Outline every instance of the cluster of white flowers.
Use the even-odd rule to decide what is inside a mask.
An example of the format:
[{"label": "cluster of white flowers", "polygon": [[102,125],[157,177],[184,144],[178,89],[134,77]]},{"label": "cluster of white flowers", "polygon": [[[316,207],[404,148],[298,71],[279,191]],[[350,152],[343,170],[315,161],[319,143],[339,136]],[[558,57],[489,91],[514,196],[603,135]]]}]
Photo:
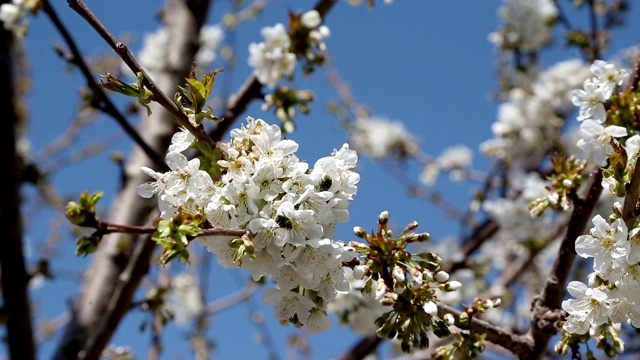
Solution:
[{"label": "cluster of white flowers", "polygon": [[[381,315],[390,310],[390,308],[381,304],[375,292],[367,293],[363,291],[366,281],[361,279],[356,279],[353,275],[353,270],[346,268],[345,274],[347,279],[350,283],[350,291],[347,293],[340,293],[328,306],[328,310],[332,313],[336,315],[340,322],[346,325],[355,333],[365,336],[375,335],[378,329],[375,322]],[[378,281],[372,280],[371,289],[376,290],[379,288]]]},{"label": "cluster of white flowers", "polygon": [[19,36],[22,36],[26,31],[28,25],[28,21],[25,17],[28,11],[32,11],[38,7],[38,2],[33,0],[12,0],[11,2],[0,4],[0,21],[2,21],[4,29],[13,32]]},{"label": "cluster of white flowers", "polygon": [[540,157],[546,154],[548,148],[553,145],[553,141],[558,138],[558,132],[563,123],[563,117],[558,115],[571,111],[571,92],[590,76],[587,66],[581,60],[568,60],[557,64],[550,68],[538,74],[534,81],[523,88],[514,88],[508,95],[508,101],[500,105],[497,120],[492,126],[494,138],[481,144],[481,150],[488,155],[507,161],[512,161],[516,159],[537,164]]},{"label": "cluster of white flowers", "polygon": [[525,52],[532,51],[536,51],[551,41],[552,31],[552,23],[558,15],[558,11],[553,0],[505,0],[499,11],[499,15],[503,22],[503,28],[489,35],[490,41],[503,48],[515,48]]},{"label": "cluster of white flowers", "polygon": [[176,323],[183,326],[189,324],[192,319],[201,314],[204,308],[202,295],[195,279],[191,274],[184,272],[171,278],[171,286],[169,290],[168,297]]},{"label": "cluster of white flowers", "polygon": [[356,150],[373,158],[379,159],[391,156],[397,156],[401,158],[415,153],[419,148],[419,142],[405,127],[400,121],[394,121],[381,117],[374,117],[370,118],[361,118],[354,122],[349,130],[351,142]]},{"label": "cluster of white flowers", "polygon": [[618,219],[610,223],[598,214],[592,220],[594,227],[590,230],[590,234],[578,237],[576,241],[576,251],[582,258],[593,258],[593,267],[594,271],[589,277],[589,285],[574,280],[568,284],[568,291],[575,299],[565,300],[562,305],[563,309],[568,312],[569,316],[563,327],[568,332],[578,334],[584,334],[590,331],[595,332],[599,326],[610,322],[616,324],[627,322],[636,327],[640,327],[640,228],[634,228],[630,232],[622,219]]},{"label": "cluster of white flowers", "polygon": [[258,43],[251,43],[249,46],[249,57],[248,62],[250,66],[254,68],[254,73],[261,83],[272,88],[281,80],[286,76],[290,76],[295,69],[296,57],[294,53],[289,52],[290,44],[290,38],[283,24],[279,23],[271,27],[265,27],[261,30],[261,34],[266,41]]},{"label": "cluster of white flowers", "polygon": [[231,141],[217,143],[224,156],[218,163],[225,172],[219,181],[214,183],[208,173],[199,169],[199,159],[188,160],[182,153],[195,140],[192,134],[182,132],[175,134],[166,160],[172,171],[158,174],[149,168],[142,169],[156,180],[139,186],[139,195],[147,197],[157,194],[162,217],[168,218],[179,211],[203,214],[212,225],[246,230],[250,232],[252,255],[243,254],[238,258],[237,248],[230,246],[230,237],[200,236],[197,242],[217,255],[218,260],[224,267],[244,267],[256,280],[265,277],[275,280],[276,287],[265,290],[263,302],[274,307],[275,316],[284,323],[304,324],[309,332],[319,332],[330,325],[324,306],[340,292],[349,292],[349,284],[344,275],[343,262],[352,260],[357,254],[351,249],[331,240],[335,232],[335,224],[349,219],[348,202],[356,193],[359,176],[354,170],[358,155],[345,144],[330,156],[319,159],[312,170],[294,154],[299,145],[292,140],[283,139],[280,128],[249,117],[247,125],[231,131]]},{"label": "cluster of white flowers", "polygon": [[629,75],[628,70],[618,69],[613,65],[601,60],[597,60],[589,67],[593,77],[584,81],[583,88],[572,91],[572,103],[580,108],[578,120],[583,122],[580,127],[584,137],[578,141],[577,146],[585,151],[598,165],[605,166],[607,159],[607,155],[613,151],[611,144],[612,139],[627,136],[627,131],[624,127],[613,125],[605,126],[606,114],[604,104],[612,95],[615,89],[623,83]]},{"label": "cluster of white flowers", "polygon": [[[292,75],[295,69],[296,61],[296,55],[291,48],[291,38],[284,25],[278,22],[275,26],[262,28],[261,33],[265,41],[258,43],[251,43],[249,46],[249,52],[248,65],[254,68],[254,74],[261,83],[271,88],[275,87],[277,83],[284,78]],[[321,16],[316,10],[312,10],[301,15],[301,25],[309,29],[308,40],[311,46],[308,48],[316,48],[323,52],[327,46],[323,42],[330,34],[328,27],[321,25]],[[310,50],[306,54],[301,54],[311,61],[315,60],[316,54]]]},{"label": "cluster of white flowers", "polygon": [[[640,326],[640,228],[629,229],[623,219],[618,218],[607,220],[597,213],[592,220],[593,225],[588,235],[578,236],[575,245],[576,253],[583,258],[593,258],[593,272],[589,276],[588,285],[576,280],[568,283],[568,292],[575,298],[566,300],[562,304],[562,308],[570,314],[562,327],[569,333],[599,335],[599,327],[604,324],[611,324],[617,327],[622,323],[629,323],[636,327]],[[624,147],[628,156],[627,168],[632,169],[635,164],[634,156],[640,148],[640,137],[637,133],[631,136],[625,127],[607,124],[607,116],[605,104],[629,76],[629,72],[604,61],[596,60],[590,69],[593,77],[585,81],[582,89],[572,91],[572,100],[575,105],[580,107],[578,121],[582,121],[580,128],[583,137],[577,141],[577,146],[588,153],[598,165],[606,166],[608,154],[614,151],[611,143],[616,138],[626,137]],[[612,190],[613,180],[605,178],[602,182],[603,187]],[[618,201],[614,205],[618,212],[622,211],[622,205]]]},{"label": "cluster of white flowers", "polygon": [[426,165],[420,175],[420,181],[424,184],[430,186],[434,184],[438,175],[441,170],[447,171],[449,174],[449,178],[453,181],[463,181],[466,177],[466,173],[465,169],[470,166],[473,158],[473,151],[469,148],[463,145],[458,145],[444,149],[438,157],[432,162]]},{"label": "cluster of white flowers", "polygon": [[500,225],[500,230],[496,237],[502,244],[498,246],[486,246],[482,248],[486,259],[492,259],[492,265],[500,268],[507,264],[498,259],[505,259],[505,248],[516,254],[524,251],[524,247],[514,246],[514,242],[523,243],[545,235],[549,226],[551,219],[547,217],[533,218],[529,210],[530,203],[537,199],[546,197],[550,194],[545,187],[546,183],[536,171],[526,174],[513,172],[510,176],[513,193],[503,198],[485,200],[482,204],[483,209]]},{"label": "cluster of white flowers", "polygon": [[[153,32],[145,34],[142,48],[137,57],[140,64],[150,75],[153,79],[153,73],[162,69],[165,64],[165,60],[168,51],[167,45],[169,41],[169,33],[167,27],[162,27]],[[220,26],[214,25],[209,25],[202,28],[199,35],[199,48],[196,54],[195,59],[198,71],[205,71],[210,68],[216,58],[216,55],[224,39],[224,32]],[[130,70],[123,64],[123,72],[129,74]]]}]

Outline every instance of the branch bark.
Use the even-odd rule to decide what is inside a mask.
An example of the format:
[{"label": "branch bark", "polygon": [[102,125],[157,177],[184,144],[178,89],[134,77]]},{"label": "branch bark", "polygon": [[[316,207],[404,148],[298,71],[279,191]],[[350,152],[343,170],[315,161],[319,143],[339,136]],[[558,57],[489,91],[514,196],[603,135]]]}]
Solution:
[{"label": "branch bark", "polygon": [[563,239],[555,261],[550,273],[546,284],[542,292],[534,301],[532,307],[532,327],[529,335],[535,344],[532,351],[527,358],[536,359],[540,358],[544,353],[551,336],[558,331],[557,326],[558,314],[561,302],[564,297],[566,283],[576,256],[575,241],[578,236],[582,235],[603,189],[601,184],[602,178],[602,172],[597,166],[591,175],[582,197],[574,202],[574,210],[569,221],[567,231]]},{"label": "branch bark", "polygon": [[448,313],[453,314],[456,320],[455,325],[460,328],[469,330],[486,335],[485,340],[502,347],[508,350],[522,359],[528,358],[534,345],[532,340],[526,336],[522,335],[516,335],[486,321],[473,317],[469,325],[465,325],[459,322],[460,311],[445,305],[439,305],[438,310],[439,316],[442,317]]},{"label": "branch bark", "polygon": [[15,359],[35,359],[35,345],[30,310],[30,303],[28,293],[29,276],[26,270],[23,251],[22,236],[22,223],[20,217],[20,198],[21,172],[16,148],[19,123],[20,123],[14,91],[12,56],[13,33],[0,28],[0,106],[3,115],[0,121],[0,172],[3,178],[3,186],[0,192],[0,228],[3,232],[2,250],[0,252],[0,268],[2,284],[2,293],[4,302],[3,309],[7,316],[6,325],[10,358]]}]

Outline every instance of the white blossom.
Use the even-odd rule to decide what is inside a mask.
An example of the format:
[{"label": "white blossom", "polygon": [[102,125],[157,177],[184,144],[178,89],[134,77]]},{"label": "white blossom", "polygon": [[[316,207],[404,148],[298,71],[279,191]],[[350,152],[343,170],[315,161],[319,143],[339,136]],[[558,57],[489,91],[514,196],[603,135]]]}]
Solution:
[{"label": "white blossom", "polygon": [[264,42],[249,44],[249,57],[248,61],[249,65],[254,68],[254,73],[261,83],[272,88],[283,78],[292,74],[295,68],[296,57],[295,54],[289,52],[290,42],[289,35],[283,25],[279,23],[271,27],[265,27],[260,31],[265,40]]},{"label": "white blossom", "polygon": [[503,4],[499,10],[499,15],[503,22],[503,27],[498,31],[491,34],[489,38],[495,44],[504,48],[516,48],[522,51],[534,51],[549,43],[551,39],[552,31],[551,23],[558,15],[558,11],[553,1],[549,0],[504,0]]},{"label": "white blossom", "polygon": [[612,125],[606,127],[593,120],[589,119],[582,122],[580,129],[585,136],[579,140],[576,145],[589,155],[598,165],[605,166],[607,159],[607,155],[613,152],[611,141],[615,138],[619,138],[627,135],[627,131],[626,128],[620,126]]},{"label": "white blossom", "polygon": [[357,120],[349,130],[351,142],[356,149],[361,152],[374,158],[382,158],[390,156],[397,156],[401,158],[414,153],[418,150],[419,142],[405,127],[400,121],[393,121],[383,117],[374,117],[372,118],[362,118]]},{"label": "white blossom", "polygon": [[204,307],[202,300],[202,296],[195,280],[191,274],[187,273],[182,273],[175,276],[171,279],[171,286],[169,290],[168,297],[172,308],[176,323],[182,326],[187,325],[190,321],[201,313]]},{"label": "white blossom", "polygon": [[594,227],[590,230],[590,234],[580,236],[576,239],[575,248],[578,255],[585,258],[594,257],[594,269],[600,274],[604,276],[613,268],[615,262],[621,261],[627,256],[629,249],[629,244],[627,240],[627,227],[621,218],[610,224],[598,214],[592,220]]},{"label": "white blossom", "polygon": [[607,322],[609,310],[607,301],[609,295],[597,288],[591,288],[579,281],[571,281],[567,287],[568,293],[576,298],[562,301],[562,308],[569,313],[569,317],[563,326],[569,333],[584,334],[589,330],[589,327],[596,327]]}]

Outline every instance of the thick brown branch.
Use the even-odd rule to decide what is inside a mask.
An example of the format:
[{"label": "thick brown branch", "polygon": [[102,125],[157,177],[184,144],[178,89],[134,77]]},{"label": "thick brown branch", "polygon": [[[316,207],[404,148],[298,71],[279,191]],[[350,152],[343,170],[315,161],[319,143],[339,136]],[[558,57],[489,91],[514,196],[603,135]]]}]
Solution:
[{"label": "thick brown branch", "polygon": [[339,356],[336,360],[361,360],[371,353],[382,343],[383,339],[377,336],[371,336],[363,338],[351,348],[346,352]]},{"label": "thick brown branch", "polygon": [[[634,218],[638,200],[640,193],[640,166],[635,166],[634,174],[628,187],[624,202],[622,216],[624,220],[628,220]],[[638,56],[636,60],[628,81],[624,90],[637,91],[638,89],[640,78],[640,56]]]},{"label": "thick brown branch", "polygon": [[529,337],[515,334],[505,331],[501,328],[486,321],[472,317],[469,325],[462,324],[459,320],[459,316],[461,312],[446,305],[438,305],[438,313],[441,318],[448,313],[453,314],[456,320],[455,325],[461,329],[470,330],[480,334],[486,334],[485,340],[500,346],[508,350],[522,359],[527,358],[531,352],[533,346],[533,342]]},{"label": "thick brown branch", "polygon": [[575,241],[578,236],[582,235],[603,189],[601,184],[602,176],[602,171],[598,168],[592,172],[586,188],[581,198],[574,202],[574,209],[569,222],[566,234],[563,239],[555,261],[550,273],[546,284],[540,295],[534,301],[533,306],[531,337],[535,345],[530,358],[537,359],[543,354],[552,335],[557,332],[556,324],[549,321],[550,317],[556,319],[554,314],[558,312],[565,293],[566,283],[576,256],[575,247]]},{"label": "thick brown branch", "polygon": [[262,85],[253,74],[245,82],[239,91],[230,99],[222,116],[225,119],[217,125],[209,134],[211,138],[217,141],[221,141],[232,125],[245,110],[252,101],[263,97],[262,90]]},{"label": "thick brown branch", "polygon": [[114,292],[103,316],[91,333],[84,346],[83,350],[79,352],[78,359],[95,359],[99,358],[102,351],[117,328],[122,318],[129,309],[129,305],[143,275],[147,273],[151,256],[155,247],[155,243],[148,236],[137,243],[128,265],[118,278]]},{"label": "thick brown branch", "polygon": [[0,108],[3,114],[0,123],[0,171],[3,185],[0,191],[0,228],[3,232],[2,249],[0,253],[0,266],[4,312],[8,315],[6,325],[9,350],[9,354],[12,359],[35,359],[35,345],[30,310],[30,303],[27,290],[29,279],[25,265],[22,240],[22,223],[20,217],[20,185],[21,171],[16,150],[19,123],[14,90],[12,56],[13,33],[0,28]]}]

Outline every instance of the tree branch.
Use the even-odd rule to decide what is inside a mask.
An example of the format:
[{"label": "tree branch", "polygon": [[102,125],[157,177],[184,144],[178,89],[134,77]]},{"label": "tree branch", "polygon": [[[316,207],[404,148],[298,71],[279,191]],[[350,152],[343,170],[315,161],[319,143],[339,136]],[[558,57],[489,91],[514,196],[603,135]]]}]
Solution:
[{"label": "tree branch", "polygon": [[[190,122],[186,114],[181,111],[177,106],[156,84],[140,65],[130,52],[125,44],[116,39],[100,21],[89,9],[82,0],[68,0],[69,6],[88,22],[96,31],[112,48],[130,68],[134,74],[142,73],[144,85],[153,93],[155,101],[171,114],[179,123],[193,134],[200,140],[208,143],[215,149],[215,142],[207,135],[202,126],[194,127]],[[208,1],[205,2],[208,7]]]},{"label": "tree branch", "polygon": [[16,149],[18,130],[20,122],[16,107],[16,100],[12,75],[13,68],[12,59],[13,33],[0,28],[0,106],[3,115],[0,124],[0,171],[3,175],[3,186],[0,192],[0,228],[3,232],[3,245],[0,254],[0,269],[2,285],[2,293],[4,302],[3,309],[7,316],[6,326],[8,340],[9,354],[12,359],[35,359],[35,345],[30,310],[30,303],[28,292],[29,275],[27,274],[23,252],[22,233],[22,223],[20,217],[20,189],[22,173]]},{"label": "tree branch", "polygon": [[589,181],[581,198],[574,202],[574,209],[568,224],[567,231],[563,239],[546,284],[541,294],[534,299],[532,306],[532,328],[529,335],[535,344],[530,358],[535,359],[539,358],[544,352],[551,336],[557,332],[557,313],[560,309],[560,304],[564,297],[566,283],[576,256],[575,247],[575,241],[578,236],[582,235],[592,212],[603,189],[601,184],[602,176],[601,170],[597,167],[591,174]]},{"label": "tree branch", "polygon": [[[639,195],[640,197],[640,166],[637,166],[637,159],[636,162],[635,169],[626,194],[623,207],[622,216],[625,221],[636,217],[636,211]],[[640,78],[640,56],[638,56],[626,85],[624,91],[637,91],[638,89]]]},{"label": "tree branch", "polygon": [[470,325],[464,325],[458,320],[462,312],[446,305],[442,304],[438,306],[438,313],[441,318],[448,313],[454,315],[456,326],[462,329],[469,330],[486,335],[485,340],[504,348],[516,355],[521,359],[528,358],[534,345],[532,340],[526,336],[522,335],[517,335],[503,330],[503,329],[488,322],[472,316]]},{"label": "tree branch", "polygon": [[374,336],[363,337],[362,339],[346,352],[335,359],[337,360],[361,360],[374,351],[382,343],[383,339],[379,337],[374,335]]},{"label": "tree branch", "polygon": [[111,101],[100,84],[94,78],[74,40],[60,19],[48,0],[42,0],[43,10],[49,17],[56,28],[67,44],[72,54],[72,57],[64,57],[68,62],[73,64],[78,68],[85,78],[88,86],[94,93],[97,102],[103,104],[99,109],[110,115],[149,157],[160,171],[170,170],[161,156],[156,152],[142,139],[138,133]]}]

